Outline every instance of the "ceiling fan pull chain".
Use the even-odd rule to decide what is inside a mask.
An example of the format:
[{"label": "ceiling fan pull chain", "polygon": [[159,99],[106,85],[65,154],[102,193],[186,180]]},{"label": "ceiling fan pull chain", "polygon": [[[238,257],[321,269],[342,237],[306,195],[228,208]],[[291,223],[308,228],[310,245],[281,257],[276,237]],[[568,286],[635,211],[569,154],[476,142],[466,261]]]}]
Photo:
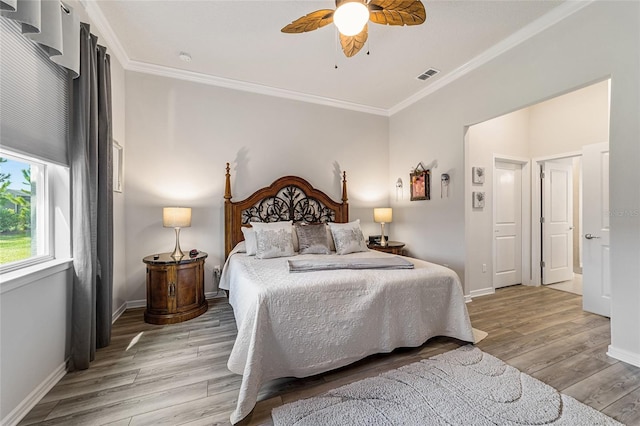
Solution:
[{"label": "ceiling fan pull chain", "polygon": [[338,47],[339,33],[336,29],[334,43],[334,69],[338,69],[337,60],[338,62]]}]

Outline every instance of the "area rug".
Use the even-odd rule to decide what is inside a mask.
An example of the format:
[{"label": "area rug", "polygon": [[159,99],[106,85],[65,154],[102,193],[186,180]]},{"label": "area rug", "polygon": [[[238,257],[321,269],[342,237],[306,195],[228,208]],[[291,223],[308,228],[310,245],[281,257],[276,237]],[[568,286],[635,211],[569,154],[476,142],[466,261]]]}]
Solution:
[{"label": "area rug", "polygon": [[320,396],[294,402],[274,409],[271,414],[274,424],[279,426],[300,425],[488,425],[619,425],[622,424],[514,368],[473,346],[469,345],[455,350],[332,390]]}]

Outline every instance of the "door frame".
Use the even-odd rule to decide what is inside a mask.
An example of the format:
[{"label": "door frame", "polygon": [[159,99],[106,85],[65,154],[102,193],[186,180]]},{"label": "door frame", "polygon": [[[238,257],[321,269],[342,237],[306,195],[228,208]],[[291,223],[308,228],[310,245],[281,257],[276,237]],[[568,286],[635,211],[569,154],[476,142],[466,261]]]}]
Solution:
[{"label": "door frame", "polygon": [[540,168],[542,163],[549,161],[578,157],[582,157],[582,151],[573,151],[564,153],[541,157],[532,158],[531,177],[532,189],[531,206],[531,285],[536,286],[542,285],[541,255],[542,247],[541,228],[542,204],[541,200],[542,192],[542,188],[540,176]]},{"label": "door frame", "polygon": [[[531,214],[532,210],[531,201],[531,160],[526,158],[493,153],[492,165],[493,173],[492,193],[495,194],[496,182],[496,162],[511,163],[521,165],[521,198],[522,202],[521,211],[521,255],[522,257],[521,262],[522,266],[521,271],[523,285],[532,285],[531,278],[532,269],[531,256]],[[492,196],[493,204],[492,211],[492,285],[495,291],[496,252],[495,241],[495,221],[497,208],[496,197]]]}]

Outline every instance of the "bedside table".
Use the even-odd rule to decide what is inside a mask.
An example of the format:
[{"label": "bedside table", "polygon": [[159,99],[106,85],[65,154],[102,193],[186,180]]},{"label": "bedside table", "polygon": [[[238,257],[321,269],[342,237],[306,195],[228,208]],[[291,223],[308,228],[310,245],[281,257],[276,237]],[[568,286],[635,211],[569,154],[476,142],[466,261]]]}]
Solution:
[{"label": "bedside table", "polygon": [[386,246],[382,246],[378,244],[368,244],[368,248],[374,250],[389,253],[396,255],[403,255],[403,249],[406,244],[401,242],[395,241],[388,241]]},{"label": "bedside table", "polygon": [[193,257],[186,255],[180,259],[175,259],[168,253],[147,256],[142,260],[146,265],[147,306],[144,315],[145,322],[153,324],[172,324],[188,320],[196,317],[207,311],[208,305],[204,295],[204,262],[208,254],[200,251],[197,256]]}]

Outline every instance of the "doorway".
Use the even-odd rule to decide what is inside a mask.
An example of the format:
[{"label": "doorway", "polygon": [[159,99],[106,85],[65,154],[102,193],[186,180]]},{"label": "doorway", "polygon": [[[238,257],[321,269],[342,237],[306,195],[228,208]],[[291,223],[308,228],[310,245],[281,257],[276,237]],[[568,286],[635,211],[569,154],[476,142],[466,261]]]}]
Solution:
[{"label": "doorway", "polygon": [[[539,166],[534,160],[552,161],[564,158],[574,162],[574,174],[571,179],[578,191],[570,191],[574,210],[573,219],[567,218],[566,224],[574,227],[573,232],[563,238],[556,236],[550,247],[555,247],[557,253],[560,247],[573,249],[573,256],[565,255],[564,262],[570,274],[580,274],[582,266],[580,256],[595,239],[588,242],[584,237],[580,220],[582,196],[580,192],[582,147],[609,139],[609,81],[605,80],[558,97],[468,127],[465,134],[465,172],[470,173],[469,178],[465,179],[465,233],[466,243],[465,286],[471,298],[494,292],[494,277],[498,288],[501,284],[496,276],[507,269],[495,248],[501,244],[496,240],[496,227],[499,223],[492,208],[476,207],[473,203],[478,192],[486,199],[487,207],[494,206],[496,195],[494,180],[500,172],[494,173],[494,160],[504,156],[511,156],[530,161],[528,171],[522,173],[530,182],[527,195],[522,191],[522,203],[529,202],[528,208],[523,207],[522,216],[528,219],[528,226],[523,225],[522,256],[522,285],[541,285],[542,240],[540,222],[542,205]],[[472,170],[479,167],[487,168],[486,181],[480,184],[471,178]],[[569,190],[564,193],[569,198]],[[557,266],[557,258],[552,265]]]}]

